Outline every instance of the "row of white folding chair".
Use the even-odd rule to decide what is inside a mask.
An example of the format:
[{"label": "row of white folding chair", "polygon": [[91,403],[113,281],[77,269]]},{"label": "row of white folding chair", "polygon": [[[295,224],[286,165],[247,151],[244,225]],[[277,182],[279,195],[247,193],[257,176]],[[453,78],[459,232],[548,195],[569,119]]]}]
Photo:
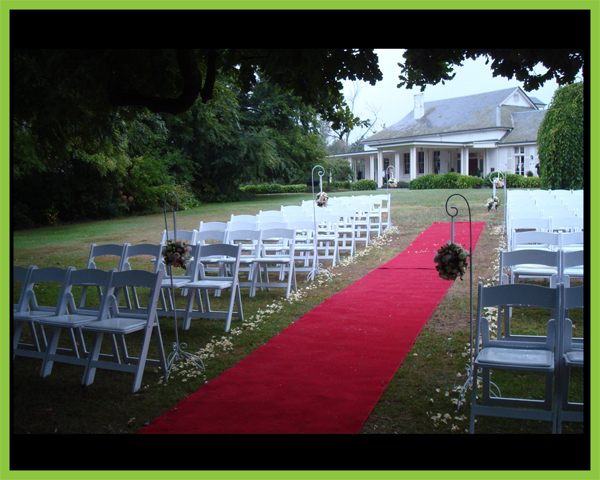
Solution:
[{"label": "row of white folding chair", "polygon": [[[518,284],[521,279],[544,279],[549,281],[549,285],[554,288],[560,283],[564,284],[567,288],[571,286],[571,278],[584,279],[584,259],[583,250],[575,251],[518,250],[510,252],[502,251],[500,255],[499,284],[503,285],[510,284]],[[504,312],[498,312],[498,337],[531,340],[532,336],[514,335],[511,331],[512,310],[508,309]]]},{"label": "row of white folding chair", "polygon": [[[19,349],[20,325],[33,322],[50,328],[46,349],[34,356],[43,360],[39,376],[45,377],[51,373],[54,362],[68,363],[85,367],[82,383],[86,385],[92,384],[96,368],[104,368],[135,373],[133,392],[140,388],[145,363],[156,364],[166,371],[166,365],[156,310],[163,272],[149,272],[140,270],[118,271],[114,269],[107,271],[96,268],[77,270],[73,267],[63,269],[52,267],[38,269],[34,267],[24,285],[25,292],[13,317],[16,329],[13,338],[14,353]],[[46,309],[44,315],[38,314],[30,301],[32,297],[26,293],[36,284],[45,281],[60,283],[61,287],[56,306]],[[119,293],[128,286],[149,289],[148,304],[144,307],[131,308],[119,306]],[[102,292],[99,306],[78,308],[74,299],[73,287],[91,287],[96,291]],[[124,348],[121,359],[115,337],[121,339],[121,347],[125,347],[124,336],[139,331],[144,331],[139,357],[131,357]],[[82,330],[94,333],[90,351],[80,353],[77,341],[83,341]],[[156,338],[159,360],[154,361],[146,359],[151,335]],[[100,349],[104,333],[111,336],[112,355],[101,354]],[[58,348],[61,330],[67,330],[71,338],[71,349]]]},{"label": "row of white folding chair", "polygon": [[507,250],[512,251],[522,249],[534,249],[549,250],[553,251],[558,250],[580,250],[584,248],[584,232],[570,232],[524,231],[516,232],[511,235],[511,240]]},{"label": "row of white folding chair", "polygon": [[[478,291],[476,339],[477,348],[474,361],[470,427],[470,433],[474,433],[476,416],[493,416],[524,419],[552,421],[552,432],[560,431],[562,419],[582,421],[581,408],[578,416],[572,415],[565,416],[562,411],[568,408],[568,370],[574,366],[583,366],[583,354],[572,348],[571,331],[567,319],[567,311],[576,308],[583,308],[583,287],[565,288],[561,282],[554,288],[525,284],[499,285],[485,288],[480,281]],[[483,316],[485,308],[524,307],[545,308],[549,313],[546,335],[541,342],[516,341],[512,338],[502,338],[493,341],[490,336],[490,321]],[[541,373],[545,374],[545,384],[543,400],[528,398],[504,398],[500,393],[492,394],[490,371],[495,369]],[[482,403],[477,402],[479,369],[482,374]]]}]

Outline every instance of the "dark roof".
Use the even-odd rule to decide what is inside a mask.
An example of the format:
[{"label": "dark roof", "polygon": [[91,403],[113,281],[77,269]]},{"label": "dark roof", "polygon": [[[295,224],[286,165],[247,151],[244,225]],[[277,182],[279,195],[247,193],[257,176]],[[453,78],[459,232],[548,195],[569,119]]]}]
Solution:
[{"label": "dark roof", "polygon": [[528,111],[536,107],[500,106],[511,94],[520,89],[516,87],[491,92],[428,102],[425,98],[424,109],[424,115],[419,119],[414,119],[414,111],[405,116],[401,121],[364,140],[365,144],[399,138],[413,137],[427,135],[493,128],[499,128],[513,129],[512,114]]},{"label": "dark roof", "polygon": [[512,115],[513,119],[514,129],[501,139],[499,143],[502,144],[518,143],[537,142],[538,131],[547,110],[532,110],[534,111],[518,112]]}]

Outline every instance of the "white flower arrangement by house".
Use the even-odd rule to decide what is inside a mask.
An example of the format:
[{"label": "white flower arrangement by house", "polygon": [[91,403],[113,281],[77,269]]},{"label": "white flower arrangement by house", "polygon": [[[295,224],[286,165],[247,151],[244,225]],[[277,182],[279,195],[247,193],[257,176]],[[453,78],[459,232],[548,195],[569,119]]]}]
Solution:
[{"label": "white flower arrangement by house", "polygon": [[448,241],[446,245],[437,250],[437,254],[434,258],[434,262],[437,263],[436,268],[440,277],[445,280],[453,281],[458,277],[462,278],[468,267],[468,259],[470,255],[469,251],[465,250],[461,245]]},{"label": "white flower arrangement by house", "polygon": [[494,180],[494,181],[496,188],[502,188],[504,187],[504,183],[502,179],[500,178],[498,178]]},{"label": "white flower arrangement by house", "polygon": [[391,188],[396,188],[397,184],[397,180],[394,178],[390,178],[388,181],[388,186]]}]

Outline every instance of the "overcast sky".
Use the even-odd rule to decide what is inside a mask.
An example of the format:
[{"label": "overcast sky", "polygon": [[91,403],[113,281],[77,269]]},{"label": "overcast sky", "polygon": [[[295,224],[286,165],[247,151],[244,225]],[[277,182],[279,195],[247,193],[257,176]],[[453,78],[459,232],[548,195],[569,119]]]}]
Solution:
[{"label": "overcast sky", "polygon": [[[360,91],[355,104],[354,113],[362,119],[369,119],[373,120],[374,116],[369,105],[379,110],[377,122],[375,126],[375,131],[381,131],[384,125],[391,126],[413,110],[415,94],[420,92],[419,88],[409,90],[405,88],[397,88],[400,69],[396,63],[403,63],[402,50],[383,49],[375,50],[379,58],[379,67],[383,74],[383,80],[372,86],[364,82],[357,82],[360,86]],[[476,60],[467,60],[462,67],[455,67],[456,77],[443,85],[427,86],[424,92],[425,103],[430,101],[463,96],[514,87],[523,87],[522,83],[514,79],[508,79],[504,77],[493,77],[490,67],[485,64],[485,58],[480,58]],[[549,104],[557,87],[557,83],[553,80],[545,83],[541,89],[531,92],[525,92],[530,96],[538,98],[545,103]],[[346,99],[353,89],[352,82],[344,82]],[[358,134],[353,133],[349,141],[354,141]]]}]

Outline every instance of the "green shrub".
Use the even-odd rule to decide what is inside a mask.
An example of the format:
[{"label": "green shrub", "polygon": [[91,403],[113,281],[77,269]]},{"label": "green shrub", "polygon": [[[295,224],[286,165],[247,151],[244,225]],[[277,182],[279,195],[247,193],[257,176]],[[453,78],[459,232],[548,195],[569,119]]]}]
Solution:
[{"label": "green shrub", "polygon": [[285,193],[305,193],[307,189],[306,185],[291,185],[269,184],[262,184],[258,185],[249,185],[239,188],[243,193],[252,194],[262,194]]},{"label": "green shrub", "polygon": [[359,180],[350,184],[350,188],[352,191],[356,191],[375,190],[377,189],[377,184],[378,183],[373,180],[369,180],[365,179],[363,180]]},{"label": "green shrub", "polygon": [[464,189],[481,188],[484,180],[478,177],[462,175],[455,172],[449,172],[444,174],[427,174],[412,180],[409,184],[409,189],[417,190],[418,189]]}]

